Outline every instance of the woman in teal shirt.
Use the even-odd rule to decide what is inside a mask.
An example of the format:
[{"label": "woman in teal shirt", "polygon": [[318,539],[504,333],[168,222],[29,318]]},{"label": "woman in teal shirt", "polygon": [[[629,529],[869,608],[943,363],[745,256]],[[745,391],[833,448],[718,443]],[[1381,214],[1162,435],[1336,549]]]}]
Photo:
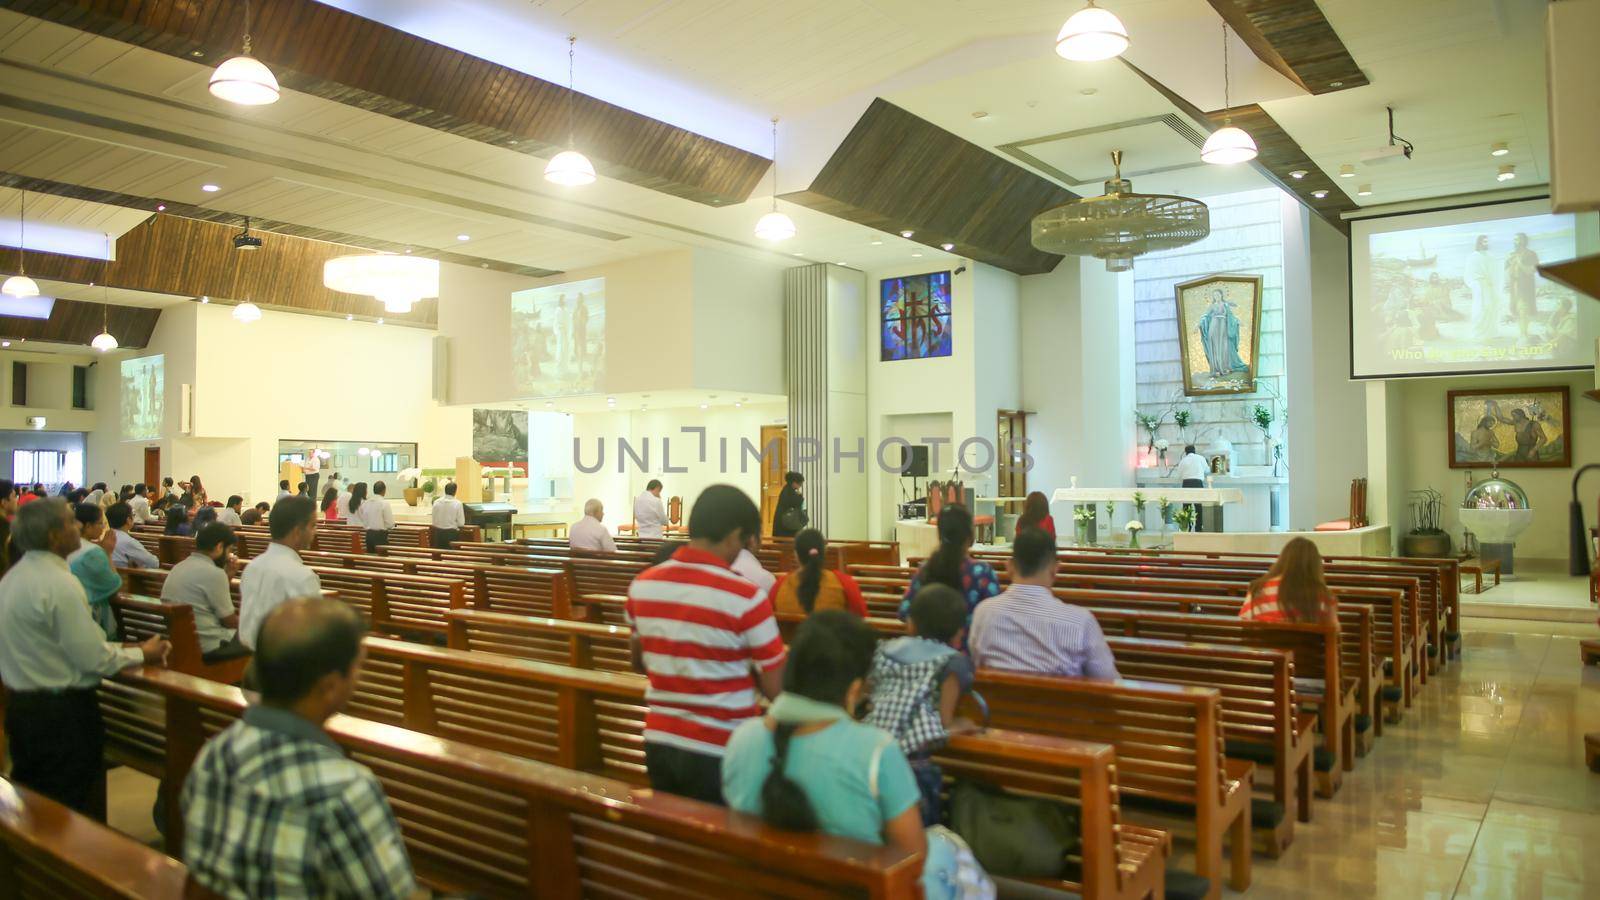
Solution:
[{"label": "woman in teal shirt", "polygon": [[104,535],[106,527],[103,510],[96,504],[84,502],[76,505],[74,513],[80,528],[81,540],[79,549],[73,552],[67,559],[70,569],[84,587],[92,614],[110,641],[119,640],[119,627],[111,606],[111,600],[122,587],[122,581],[99,542]]},{"label": "woman in teal shirt", "polygon": [[927,900],[944,900],[962,895],[963,875],[953,835],[941,828],[924,830],[920,816],[920,793],[909,764],[893,737],[881,729],[853,720],[848,712],[860,700],[877,640],[870,626],[844,610],[814,612],[800,630],[790,650],[782,693],[764,718],[746,721],[735,731],[726,747],[722,771],[724,798],[731,808],[760,815],[768,824],[787,830],[825,833],[926,854],[922,882]]}]

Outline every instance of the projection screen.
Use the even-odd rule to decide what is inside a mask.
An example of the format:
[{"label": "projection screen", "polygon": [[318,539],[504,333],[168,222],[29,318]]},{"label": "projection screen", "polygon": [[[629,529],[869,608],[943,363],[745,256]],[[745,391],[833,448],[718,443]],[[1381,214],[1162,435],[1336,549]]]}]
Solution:
[{"label": "projection screen", "polygon": [[164,355],[158,355],[125,359],[120,362],[121,392],[121,439],[125,441],[152,440],[161,437],[164,412]]},{"label": "projection screen", "polygon": [[605,278],[595,278],[512,293],[512,371],[518,394],[525,397],[568,396],[602,391],[605,377]]},{"label": "projection screen", "polygon": [[1542,199],[1356,220],[1351,223],[1351,376],[1359,379],[1589,368],[1594,365],[1594,341],[1600,321],[1600,305],[1538,275],[1536,267],[1600,251],[1596,214],[1550,214],[1548,200]]}]

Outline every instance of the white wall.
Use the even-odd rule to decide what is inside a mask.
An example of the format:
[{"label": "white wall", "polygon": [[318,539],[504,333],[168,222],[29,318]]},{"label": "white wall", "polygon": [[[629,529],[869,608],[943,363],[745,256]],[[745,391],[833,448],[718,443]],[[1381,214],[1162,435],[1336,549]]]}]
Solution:
[{"label": "white wall", "polygon": [[[869,359],[866,335],[870,297],[863,272],[829,265],[827,326],[828,430],[838,441],[841,452],[855,452],[858,437],[864,443],[867,439],[867,367]],[[824,448],[831,468],[827,523],[820,523],[830,536],[846,539],[869,539],[869,527],[867,466],[856,466],[853,460],[834,461],[832,447]]]},{"label": "white wall", "polygon": [[[787,266],[703,249],[693,250],[693,282],[692,387],[703,389],[772,394],[784,394],[783,357],[783,273]],[[654,311],[636,318],[639,326],[653,331],[663,312]],[[608,315],[608,332],[619,324]],[[625,390],[650,390],[658,385]]]},{"label": "white wall", "polygon": [[[201,304],[187,303],[163,308],[146,349],[112,354],[95,371],[96,406],[93,429],[89,436],[87,477],[91,480],[118,484],[143,482],[145,449],[152,446],[160,449],[163,474],[180,478],[197,473],[189,470],[177,474],[188,460],[175,457],[173,438],[179,430],[182,384],[195,384],[197,319]],[[121,389],[120,360],[150,355],[163,354],[164,416],[160,437],[152,440],[124,442],[121,438]],[[263,356],[256,367],[259,374],[272,356]],[[267,388],[267,379],[257,378],[258,388]],[[240,399],[249,404],[251,397],[246,395]]]},{"label": "white wall", "polygon": [[[74,365],[92,365],[89,403],[94,406],[96,398],[95,382],[104,368],[116,366],[115,359],[103,357],[99,354],[81,354],[37,353],[11,349],[0,352],[0,429],[27,429],[26,419],[35,416],[44,416],[47,421],[46,431],[86,432],[94,427],[95,415],[93,410],[75,410],[71,408],[72,369]],[[13,379],[12,362],[23,362],[29,365],[27,405],[11,406]]]}]

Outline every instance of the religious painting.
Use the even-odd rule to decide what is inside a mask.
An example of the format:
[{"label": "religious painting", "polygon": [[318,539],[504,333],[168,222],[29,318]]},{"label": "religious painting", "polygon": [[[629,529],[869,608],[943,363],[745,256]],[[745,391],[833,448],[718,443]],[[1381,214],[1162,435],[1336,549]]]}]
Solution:
[{"label": "religious painting", "polygon": [[1448,391],[1447,400],[1449,427],[1449,466],[1453,468],[1566,468],[1572,466],[1570,392],[1566,385],[1546,386]]},{"label": "religious painting", "polygon": [[952,352],[951,317],[951,272],[942,272],[885,279],[880,282],[881,320],[881,361],[948,357]]},{"label": "religious painting", "polygon": [[1213,275],[1178,284],[1175,290],[1180,351],[1185,395],[1250,394],[1255,391],[1260,339],[1262,280],[1260,276],[1238,275]]},{"label": "religious painting", "polygon": [[567,396],[599,392],[604,384],[606,361],[606,296],[604,277],[523,290],[511,294],[511,375],[518,394],[525,397]]},{"label": "religious painting", "polygon": [[528,445],[529,413],[525,410],[485,409],[473,409],[472,459],[486,465],[504,466],[513,463],[526,463],[528,459]]}]

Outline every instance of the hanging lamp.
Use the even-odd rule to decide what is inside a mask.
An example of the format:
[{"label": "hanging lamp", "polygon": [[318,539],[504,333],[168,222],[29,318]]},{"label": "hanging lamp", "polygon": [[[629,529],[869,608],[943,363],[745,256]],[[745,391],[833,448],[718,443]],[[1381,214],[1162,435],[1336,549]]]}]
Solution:
[{"label": "hanging lamp", "polygon": [[543,174],[547,181],[566,186],[580,186],[592,183],[596,180],[595,171],[590,161],[575,148],[575,109],[574,66],[576,37],[572,34],[569,38],[569,77],[567,102],[569,117],[569,139],[568,148],[558,153],[549,161]]},{"label": "hanging lamp", "polygon": [[262,310],[252,302],[246,301],[234,307],[232,314],[233,320],[243,323],[252,323],[262,318]]},{"label": "hanging lamp", "polygon": [[[1231,125],[1231,116],[1225,115],[1224,126],[1209,136],[1202,147],[1201,158],[1206,164],[1229,165],[1249,161],[1257,157],[1257,146],[1249,134],[1243,130]],[[1225,100],[1224,107],[1225,113],[1231,111],[1228,45],[1228,27],[1225,21],[1222,27]]]},{"label": "hanging lamp", "polygon": [[772,209],[759,219],[755,227],[755,235],[762,239],[775,242],[782,241],[792,237],[796,234],[796,227],[791,218],[777,209],[778,180],[777,175],[777,130],[778,118],[774,117],[772,121],[772,143],[773,149],[772,166],[773,180]]},{"label": "hanging lamp", "polygon": [[1105,195],[1075,199],[1038,214],[1031,222],[1031,241],[1036,250],[1063,255],[1090,256],[1104,260],[1107,272],[1130,271],[1137,256],[1187,245],[1209,236],[1209,211],[1205,203],[1185,196],[1134,194],[1131,183],[1120,175],[1121,150],[1111,152],[1115,175],[1105,183]]},{"label": "hanging lamp", "polygon": [[21,203],[19,215],[19,232],[18,253],[19,273],[8,278],[0,287],[0,293],[19,299],[32,298],[40,295],[38,284],[25,273],[25,213],[26,191],[19,191]]},{"label": "hanging lamp", "polygon": [[249,0],[244,0],[245,15],[242,54],[226,60],[215,69],[209,81],[209,92],[220,99],[240,105],[249,106],[269,105],[277,101],[280,95],[278,82],[268,67],[252,56]]},{"label": "hanging lamp", "polygon": [[1072,61],[1100,61],[1120,56],[1130,44],[1127,32],[1119,18],[1109,11],[1096,6],[1093,0],[1088,0],[1086,7],[1073,15],[1065,22],[1057,36],[1056,51],[1059,56]]},{"label": "hanging lamp", "polygon": [[[119,344],[117,340],[109,331],[109,293],[106,281],[106,274],[103,270],[101,279],[103,324],[102,332],[93,338],[91,342],[91,348],[103,353],[117,349]],[[106,266],[108,270],[111,254],[111,241],[109,233],[106,234],[108,262]]]}]

